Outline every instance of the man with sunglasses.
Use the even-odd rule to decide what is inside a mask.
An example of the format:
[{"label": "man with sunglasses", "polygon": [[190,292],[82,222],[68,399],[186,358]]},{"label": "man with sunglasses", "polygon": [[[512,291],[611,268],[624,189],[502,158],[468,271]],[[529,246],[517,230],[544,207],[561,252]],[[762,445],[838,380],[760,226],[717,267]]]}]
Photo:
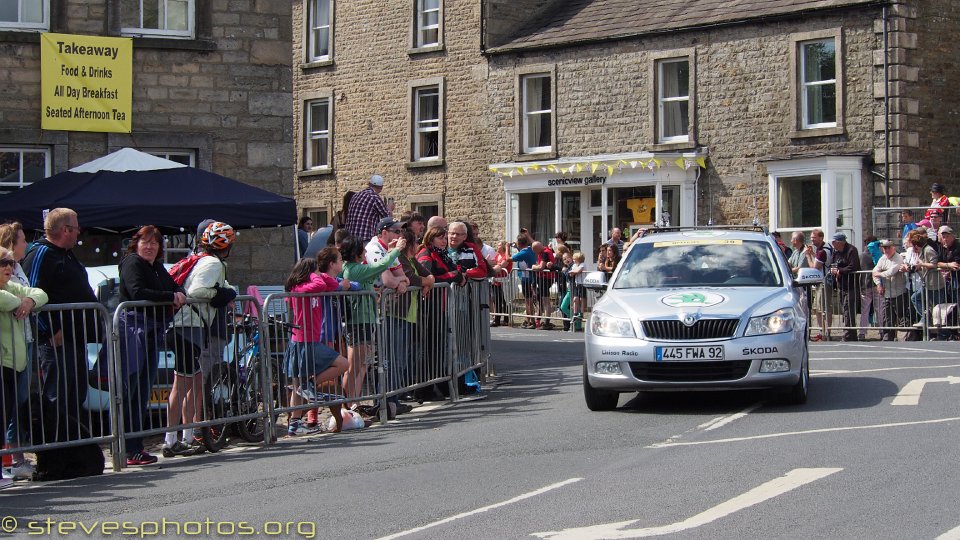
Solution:
[{"label": "man with sunglasses", "polygon": [[[94,310],[73,310],[51,313],[38,319],[39,334],[37,340],[40,365],[43,374],[42,395],[53,407],[67,429],[60,434],[74,440],[81,437],[79,427],[86,416],[79,411],[86,398],[87,380],[86,343],[100,342],[104,337]],[[72,251],[81,232],[76,212],[66,208],[55,208],[47,214],[44,221],[45,237],[29,246],[22,265],[30,281],[30,286],[42,289],[48,294],[50,304],[98,302],[88,282],[86,269]]]}]

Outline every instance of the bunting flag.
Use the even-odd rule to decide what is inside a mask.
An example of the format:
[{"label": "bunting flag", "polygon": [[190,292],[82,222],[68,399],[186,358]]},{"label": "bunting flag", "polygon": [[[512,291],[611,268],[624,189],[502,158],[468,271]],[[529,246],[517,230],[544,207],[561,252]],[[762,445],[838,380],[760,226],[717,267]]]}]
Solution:
[{"label": "bunting flag", "polygon": [[[608,176],[613,176],[617,171],[621,171],[627,166],[634,170],[638,167],[652,171],[662,168],[665,164],[665,160],[655,157],[650,157],[649,159],[597,161],[570,163],[566,167],[559,164],[539,164],[519,165],[503,167],[490,166],[489,171],[499,177],[507,176],[512,178],[516,175],[523,176],[537,172],[549,172],[563,175],[582,172],[587,168],[591,174],[596,174],[597,170],[606,170]],[[681,156],[669,162],[680,169],[688,170],[695,165],[701,168],[706,168],[706,156]]]}]

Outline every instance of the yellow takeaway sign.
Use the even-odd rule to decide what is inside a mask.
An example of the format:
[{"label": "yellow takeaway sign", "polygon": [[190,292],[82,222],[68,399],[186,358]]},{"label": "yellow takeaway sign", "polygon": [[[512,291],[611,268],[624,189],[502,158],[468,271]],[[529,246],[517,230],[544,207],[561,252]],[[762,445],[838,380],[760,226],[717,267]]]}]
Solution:
[{"label": "yellow takeaway sign", "polygon": [[45,33],[41,37],[41,128],[47,130],[131,133],[132,88],[132,38],[125,38]]}]

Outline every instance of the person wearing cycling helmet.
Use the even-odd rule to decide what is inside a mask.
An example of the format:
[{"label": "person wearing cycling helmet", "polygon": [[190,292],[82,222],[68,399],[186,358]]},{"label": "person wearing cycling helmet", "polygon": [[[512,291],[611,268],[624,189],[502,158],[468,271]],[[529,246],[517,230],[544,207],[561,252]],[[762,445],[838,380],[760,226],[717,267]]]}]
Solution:
[{"label": "person wearing cycling helmet", "polygon": [[232,226],[215,220],[208,225],[201,236],[198,247],[199,258],[183,282],[183,287],[188,299],[206,301],[199,303],[192,303],[179,310],[174,318],[173,330],[168,336],[168,344],[175,355],[174,384],[169,396],[167,422],[168,429],[162,449],[163,456],[191,455],[203,452],[203,447],[193,430],[184,430],[183,440],[178,440],[176,427],[183,424],[203,421],[203,374],[200,363],[200,354],[210,343],[211,327],[216,326],[218,309],[227,306],[237,294],[226,281],[226,265],[224,261],[229,255],[237,234]]}]

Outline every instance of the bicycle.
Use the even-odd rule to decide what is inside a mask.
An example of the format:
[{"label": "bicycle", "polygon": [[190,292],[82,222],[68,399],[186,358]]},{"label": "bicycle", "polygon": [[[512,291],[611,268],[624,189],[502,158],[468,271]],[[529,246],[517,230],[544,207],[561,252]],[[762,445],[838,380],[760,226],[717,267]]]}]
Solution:
[{"label": "bicycle", "polygon": [[[205,382],[205,400],[206,412],[211,418],[225,418],[224,422],[203,429],[203,443],[209,451],[216,452],[227,445],[230,432],[234,430],[247,442],[263,441],[266,418],[262,416],[233,422],[228,418],[254,413],[261,413],[268,407],[263,394],[260,330],[257,319],[249,314],[238,318],[227,327],[234,334],[234,352],[231,360],[215,364]],[[286,384],[281,353],[274,352],[271,356],[273,375],[270,394],[274,408],[284,406]],[[298,326],[270,317],[267,322],[288,333]],[[237,349],[242,337],[243,346]]]}]

